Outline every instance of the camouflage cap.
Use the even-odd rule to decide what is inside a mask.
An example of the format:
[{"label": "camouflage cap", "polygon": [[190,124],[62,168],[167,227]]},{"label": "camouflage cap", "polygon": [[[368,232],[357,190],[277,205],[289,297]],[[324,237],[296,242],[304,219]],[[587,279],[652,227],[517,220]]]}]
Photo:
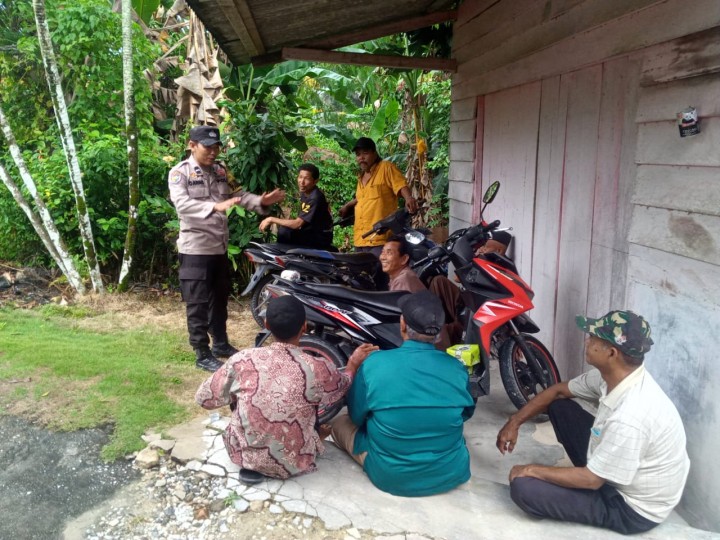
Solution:
[{"label": "camouflage cap", "polygon": [[642,358],[650,349],[653,343],[651,336],[650,324],[640,316],[631,311],[612,311],[598,319],[594,319],[576,315],[576,324],[584,331],[599,338],[607,341],[629,356],[638,358]]}]

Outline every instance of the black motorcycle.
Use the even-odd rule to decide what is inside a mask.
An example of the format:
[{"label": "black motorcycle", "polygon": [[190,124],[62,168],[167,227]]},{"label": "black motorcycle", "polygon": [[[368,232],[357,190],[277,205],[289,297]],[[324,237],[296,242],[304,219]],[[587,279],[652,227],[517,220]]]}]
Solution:
[{"label": "black motorcycle", "polygon": [[[465,329],[460,346],[455,348],[456,358],[464,364],[469,374],[471,393],[475,398],[489,393],[489,362],[493,357],[499,361],[502,382],[511,400],[519,409],[535,395],[560,380],[559,373],[551,354],[539,340],[532,335],[540,330],[527,314],[532,307],[533,290],[518,274],[513,261],[494,253],[478,256],[474,254],[476,246],[492,238],[492,233],[499,228],[500,221],[489,224],[484,223],[455,232],[443,245],[432,248],[428,253],[427,262],[452,262],[463,287],[462,295],[466,306],[461,316]],[[371,343],[383,349],[393,349],[403,344],[399,329],[400,309],[396,303],[407,292],[375,292],[361,291],[338,285],[306,282],[295,272],[287,272],[267,287],[272,297],[290,294],[303,303],[311,333],[302,336],[300,343],[305,352],[323,357],[342,368],[358,344]],[[343,406],[340,402],[322,411],[322,420],[330,418]],[[494,184],[483,199],[487,202],[491,201],[499,186]]]},{"label": "black motorcycle", "polygon": [[[375,277],[380,271],[378,258],[370,253],[340,253],[331,251],[298,247],[285,244],[261,244],[252,241],[244,253],[255,266],[255,270],[247,286],[241,295],[251,295],[251,309],[253,317],[260,327],[264,327],[264,311],[269,298],[267,288],[283,270],[295,270],[308,282],[339,284],[365,291],[377,291]],[[421,279],[427,284],[431,278],[442,273],[447,273],[447,265],[423,263],[421,267],[415,268],[416,262],[425,260],[430,249],[436,244],[428,239],[429,230],[421,228],[415,229],[410,224],[410,215],[404,208],[377,222],[362,236],[365,238],[390,231],[394,234],[405,236],[411,247],[411,265]],[[343,226],[342,221],[335,224]]]}]

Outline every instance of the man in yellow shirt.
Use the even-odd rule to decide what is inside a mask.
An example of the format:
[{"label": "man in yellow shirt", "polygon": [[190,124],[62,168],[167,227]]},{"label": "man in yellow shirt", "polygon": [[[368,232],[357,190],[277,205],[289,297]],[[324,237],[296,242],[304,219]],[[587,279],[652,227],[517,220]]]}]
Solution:
[{"label": "man in yellow shirt", "polygon": [[351,209],[355,208],[354,244],[357,251],[369,251],[379,257],[385,243],[392,233],[372,235],[367,238],[362,238],[363,234],[371,230],[373,224],[398,210],[398,196],[404,199],[406,209],[411,213],[417,212],[417,201],[412,195],[405,178],[399,169],[393,164],[383,159],[378,155],[374,141],[366,137],[360,137],[353,148],[360,170],[354,199],[342,207],[339,212],[341,217],[345,217]]}]

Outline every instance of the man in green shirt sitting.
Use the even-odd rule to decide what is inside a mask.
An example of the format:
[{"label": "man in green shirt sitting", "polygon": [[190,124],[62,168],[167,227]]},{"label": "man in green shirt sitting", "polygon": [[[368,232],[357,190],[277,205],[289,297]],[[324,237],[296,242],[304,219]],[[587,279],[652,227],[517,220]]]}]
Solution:
[{"label": "man in green shirt sitting", "polygon": [[448,491],[470,479],[469,456],[463,435],[463,423],[474,413],[474,403],[467,389],[468,377],[465,367],[452,357],[435,349],[433,344],[443,325],[445,316],[440,300],[427,290],[403,296],[399,303],[402,311],[400,330],[405,343],[397,349],[372,353],[358,370],[347,396],[349,415],[338,416],[332,423],[332,437],[339,447],[347,451],[363,468],[374,485],[383,491],[402,496],[424,496]]}]

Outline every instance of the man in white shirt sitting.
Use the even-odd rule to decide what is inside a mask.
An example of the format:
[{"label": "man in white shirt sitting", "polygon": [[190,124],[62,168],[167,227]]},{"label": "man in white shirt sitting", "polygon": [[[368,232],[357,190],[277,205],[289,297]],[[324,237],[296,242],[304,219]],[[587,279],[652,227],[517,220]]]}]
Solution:
[{"label": "man in white shirt sitting", "polygon": [[[626,535],[650,530],[666,518],[681,498],[690,465],[686,450],[686,438],[681,419],[673,404],[643,365],[644,354],[651,348],[650,326],[643,318],[630,311],[613,311],[598,319],[576,317],[577,325],[587,333],[585,350],[586,360],[594,369],[570,381],[556,384],[539,394],[508,420],[497,436],[497,446],[501,453],[512,452],[517,442],[519,425],[547,410],[559,442],[563,445],[575,467],[556,467],[533,464],[513,466],[509,474],[511,495],[514,502],[530,515],[603,527]],[[598,406],[596,418],[570,399],[576,397],[595,402]]]}]

